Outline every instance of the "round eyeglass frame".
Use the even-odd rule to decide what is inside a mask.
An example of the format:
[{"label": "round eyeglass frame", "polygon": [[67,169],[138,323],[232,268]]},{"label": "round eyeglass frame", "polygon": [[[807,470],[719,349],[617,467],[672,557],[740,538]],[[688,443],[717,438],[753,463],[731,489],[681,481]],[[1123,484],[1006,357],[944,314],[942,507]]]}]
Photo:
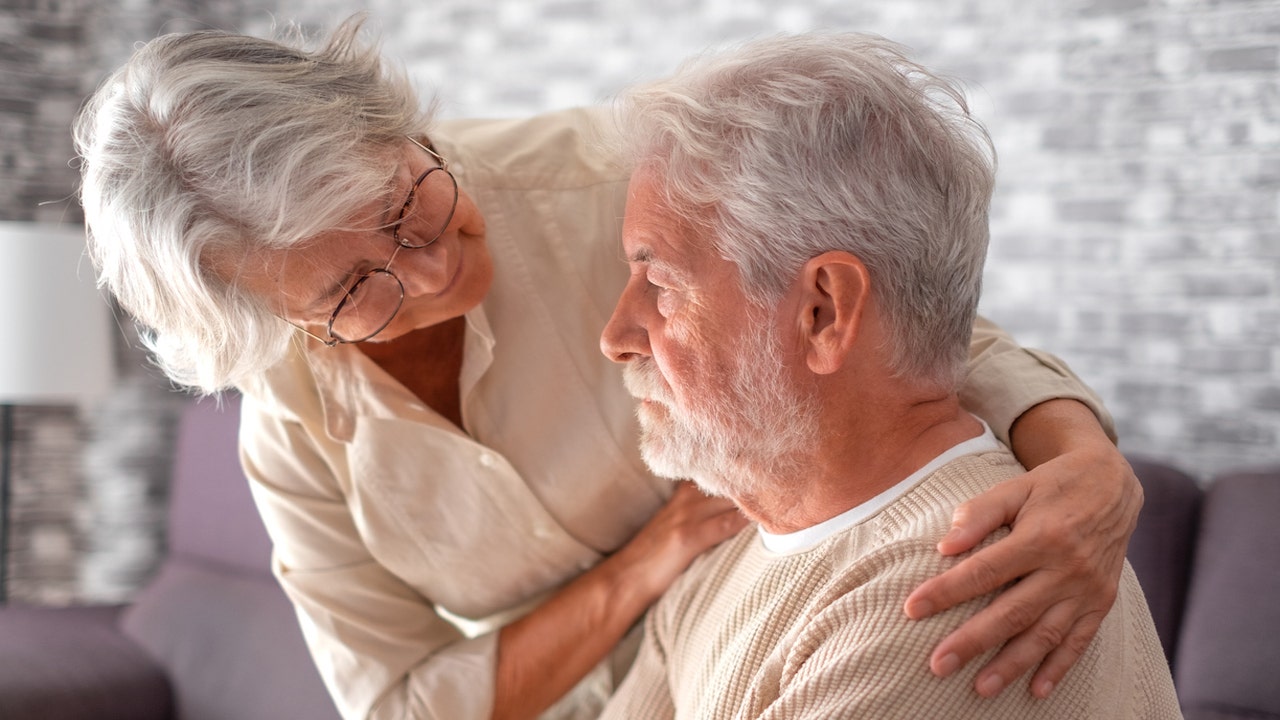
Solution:
[{"label": "round eyeglass frame", "polygon": [[[430,155],[438,164],[434,167],[428,168],[416,177],[391,229],[396,245],[391,256],[383,267],[366,272],[349,288],[330,316],[326,326],[327,340],[295,324],[298,329],[328,347],[333,347],[339,344],[352,344],[367,341],[385,329],[395,318],[403,304],[404,288],[402,281],[389,269],[401,249],[419,249],[428,247],[437,241],[447,229],[456,210],[458,199],[458,188],[456,178],[448,168],[448,161],[431,148],[412,137],[408,137],[409,141]],[[387,276],[396,283],[398,292],[394,307],[383,321],[372,330],[358,337],[345,337],[335,332],[334,327],[342,312],[356,297],[360,288],[369,280],[383,275]],[[402,226],[423,182],[434,172],[443,172],[453,190],[453,196],[448,211],[438,225],[438,229],[425,241],[418,243],[410,236],[401,234]]]}]

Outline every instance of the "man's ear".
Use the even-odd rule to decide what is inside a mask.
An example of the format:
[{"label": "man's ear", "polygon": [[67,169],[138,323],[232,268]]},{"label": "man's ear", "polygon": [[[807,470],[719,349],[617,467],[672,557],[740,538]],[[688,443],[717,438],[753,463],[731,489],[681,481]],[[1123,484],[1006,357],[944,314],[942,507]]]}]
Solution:
[{"label": "man's ear", "polygon": [[842,366],[863,327],[863,316],[870,301],[870,278],[867,269],[859,258],[845,251],[830,251],[810,259],[802,268],[799,288],[800,330],[806,350],[806,362],[811,371],[818,374],[831,374]]}]

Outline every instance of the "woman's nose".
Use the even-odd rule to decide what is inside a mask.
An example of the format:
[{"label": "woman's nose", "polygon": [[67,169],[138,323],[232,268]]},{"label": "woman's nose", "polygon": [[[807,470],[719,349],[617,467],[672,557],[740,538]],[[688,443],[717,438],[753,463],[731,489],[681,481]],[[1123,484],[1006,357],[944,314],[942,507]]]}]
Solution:
[{"label": "woman's nose", "polygon": [[439,241],[421,248],[401,248],[389,268],[401,281],[407,296],[423,296],[438,293],[446,287],[451,279],[449,273],[449,254]]}]

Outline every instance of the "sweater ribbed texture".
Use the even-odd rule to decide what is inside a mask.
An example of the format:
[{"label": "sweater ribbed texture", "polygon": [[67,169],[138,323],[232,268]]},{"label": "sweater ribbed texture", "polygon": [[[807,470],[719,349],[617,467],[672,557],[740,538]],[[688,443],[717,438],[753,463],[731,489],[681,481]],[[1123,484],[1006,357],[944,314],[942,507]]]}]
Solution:
[{"label": "sweater ribbed texture", "polygon": [[875,515],[804,552],[781,556],[766,551],[754,529],[749,529],[697,561],[649,614],[641,653],[602,718],[640,720],[669,718],[797,720],[803,718],[929,719],[966,718],[989,720],[1135,718],[1162,720],[1181,717],[1171,679],[1147,605],[1132,570],[1126,565],[1117,600],[1089,648],[1048,700],[1037,700],[1028,693],[1029,673],[995,699],[982,699],[972,689],[977,671],[994,652],[972,662],[947,680],[934,677],[927,668],[930,652],[943,637],[993,600],[990,594],[925,620],[912,622],[901,611],[906,598],[916,586],[960,561],[937,554],[936,544],[949,528],[955,506],[1023,470],[1005,450],[962,457],[942,467]]}]

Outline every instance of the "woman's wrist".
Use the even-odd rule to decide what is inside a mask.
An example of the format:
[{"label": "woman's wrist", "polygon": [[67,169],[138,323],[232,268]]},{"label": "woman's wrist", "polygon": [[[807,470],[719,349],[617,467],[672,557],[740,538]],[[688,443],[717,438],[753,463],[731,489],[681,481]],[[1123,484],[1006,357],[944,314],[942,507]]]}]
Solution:
[{"label": "woman's wrist", "polygon": [[642,601],[644,593],[631,576],[626,563],[616,560],[616,553],[579,576],[531,612],[500,630],[495,696],[494,719],[532,718],[567,692],[613,649],[635,622],[642,616],[648,605]]},{"label": "woman's wrist", "polygon": [[624,614],[635,614],[628,622],[628,626],[641,616],[666,590],[670,583],[670,578],[656,578],[652,568],[654,558],[647,556],[646,550],[652,551],[653,548],[641,547],[642,543],[631,542],[603,560],[594,570],[600,571],[602,584],[611,603]]},{"label": "woman's wrist", "polygon": [[1091,451],[1115,452],[1115,447],[1090,408],[1080,401],[1068,398],[1055,398],[1033,406],[1016,419],[1010,429],[1011,449],[1025,468],[1031,469],[1070,452]]}]

